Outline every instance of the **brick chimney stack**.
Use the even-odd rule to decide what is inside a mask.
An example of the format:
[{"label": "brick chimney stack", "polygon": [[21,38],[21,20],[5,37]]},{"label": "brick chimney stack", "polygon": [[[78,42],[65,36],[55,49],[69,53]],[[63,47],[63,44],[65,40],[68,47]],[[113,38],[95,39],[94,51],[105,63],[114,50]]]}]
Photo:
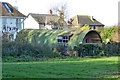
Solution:
[{"label": "brick chimney stack", "polygon": [[53,15],[51,14],[53,13],[51,9],[49,10],[49,14]]}]

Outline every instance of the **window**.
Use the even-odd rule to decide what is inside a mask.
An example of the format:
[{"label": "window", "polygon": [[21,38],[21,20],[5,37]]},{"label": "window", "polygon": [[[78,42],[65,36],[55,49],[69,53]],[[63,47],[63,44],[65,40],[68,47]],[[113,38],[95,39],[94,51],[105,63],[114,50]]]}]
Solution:
[{"label": "window", "polygon": [[73,33],[69,32],[70,33],[65,33],[58,36],[57,38],[57,42],[60,43],[68,43],[70,39],[73,35]]},{"label": "window", "polygon": [[58,42],[61,43],[62,43],[62,39],[58,39]]},{"label": "window", "polygon": [[3,17],[2,22],[2,24],[7,24],[6,21],[8,19],[4,19]]},{"label": "window", "polygon": [[93,29],[96,29],[94,25]]},{"label": "window", "polygon": [[68,37],[67,36],[63,36],[63,42],[66,43],[68,42]]},{"label": "window", "polygon": [[60,43],[68,43],[68,37],[66,36],[58,36],[57,38],[57,42]]},{"label": "window", "polygon": [[6,9],[8,13],[12,13],[13,9],[11,12],[11,10],[6,3],[2,3],[5,8]]},{"label": "window", "polygon": [[58,36],[57,38],[57,42],[60,43],[64,42],[62,41],[63,37],[62,36]]}]

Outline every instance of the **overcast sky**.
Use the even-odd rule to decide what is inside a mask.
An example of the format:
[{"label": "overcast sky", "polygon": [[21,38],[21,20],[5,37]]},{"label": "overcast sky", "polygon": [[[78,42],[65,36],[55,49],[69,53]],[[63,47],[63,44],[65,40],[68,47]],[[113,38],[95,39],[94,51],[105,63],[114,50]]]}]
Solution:
[{"label": "overcast sky", "polygon": [[[106,25],[104,26],[110,26],[117,25],[118,21],[118,3],[120,0],[17,0],[17,4],[18,8],[19,11],[26,15],[28,15],[28,13],[36,13],[45,14],[49,12],[47,11],[55,5],[58,5],[63,2],[67,3],[69,13],[69,17],[72,17],[76,15],[88,15],[92,16],[99,21],[104,24]],[[7,2],[8,2],[14,6],[15,4],[15,0],[0,0],[0,1]]]}]

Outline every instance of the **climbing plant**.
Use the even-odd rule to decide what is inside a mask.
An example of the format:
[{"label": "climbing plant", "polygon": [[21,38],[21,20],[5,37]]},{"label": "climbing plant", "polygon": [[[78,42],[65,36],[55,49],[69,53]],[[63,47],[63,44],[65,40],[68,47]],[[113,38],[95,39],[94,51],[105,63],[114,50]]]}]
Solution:
[{"label": "climbing plant", "polygon": [[111,26],[111,27],[99,28],[101,29],[97,30],[100,34],[103,41],[103,42],[107,43],[109,41],[114,41],[112,39],[114,32],[118,31],[119,28],[120,30],[120,26]]},{"label": "climbing plant", "polygon": [[89,25],[85,24],[84,26],[79,29],[81,30],[90,30],[90,29]]}]

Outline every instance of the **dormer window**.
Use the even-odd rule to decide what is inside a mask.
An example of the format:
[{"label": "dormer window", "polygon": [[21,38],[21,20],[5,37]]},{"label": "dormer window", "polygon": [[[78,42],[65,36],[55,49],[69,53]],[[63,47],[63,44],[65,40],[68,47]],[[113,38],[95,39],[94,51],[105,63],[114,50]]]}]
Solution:
[{"label": "dormer window", "polygon": [[13,11],[13,9],[12,11],[6,3],[2,3],[5,8],[6,9],[8,13],[12,13]]}]

